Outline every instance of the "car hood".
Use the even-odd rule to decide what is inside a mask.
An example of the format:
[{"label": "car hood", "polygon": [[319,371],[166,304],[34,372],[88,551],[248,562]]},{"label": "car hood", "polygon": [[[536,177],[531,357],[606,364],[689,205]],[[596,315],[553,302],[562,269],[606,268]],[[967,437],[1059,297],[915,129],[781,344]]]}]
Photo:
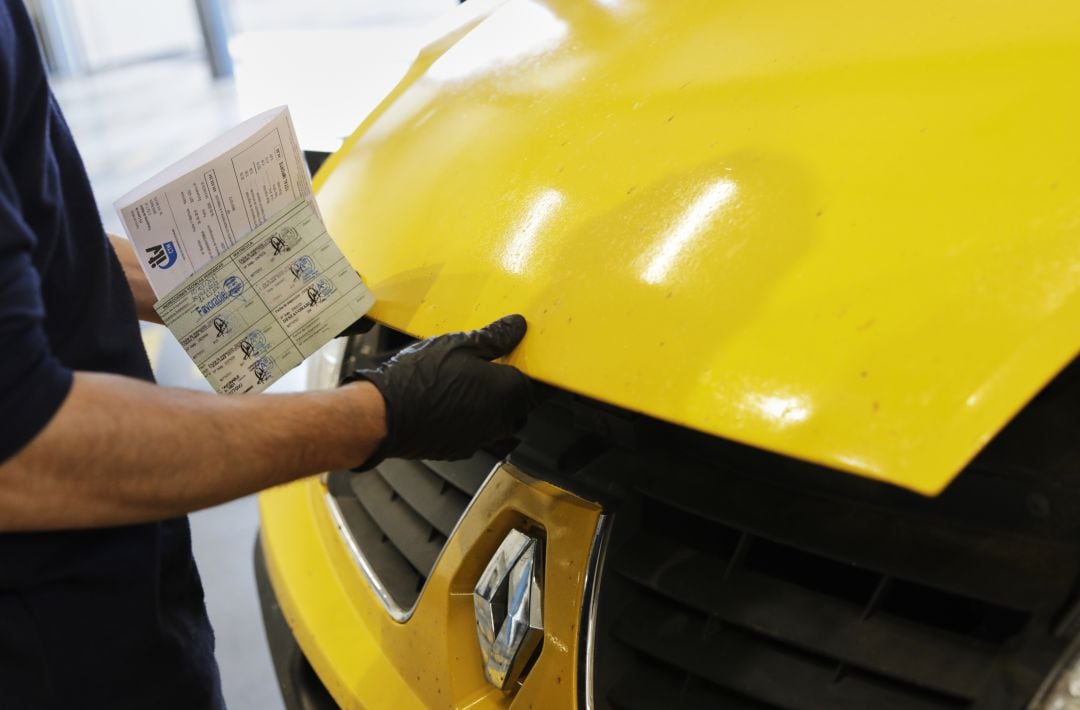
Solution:
[{"label": "car hood", "polygon": [[1025,403],[1077,354],[1080,343],[1080,99],[1080,4],[1058,1],[1023,10],[1011,3],[735,3],[614,0],[474,4],[456,26],[419,55],[413,69],[316,176],[318,199],[331,232],[378,297],[374,318],[417,336],[473,327],[515,311],[529,318],[530,332],[510,361],[541,381],[688,427],[931,494],[937,493]]}]

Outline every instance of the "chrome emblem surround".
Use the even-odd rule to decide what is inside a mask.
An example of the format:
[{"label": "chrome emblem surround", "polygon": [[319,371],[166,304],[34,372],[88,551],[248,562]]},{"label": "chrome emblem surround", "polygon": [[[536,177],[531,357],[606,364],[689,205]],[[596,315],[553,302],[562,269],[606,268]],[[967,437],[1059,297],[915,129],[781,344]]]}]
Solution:
[{"label": "chrome emblem surround", "polygon": [[474,589],[473,597],[478,637],[487,680],[502,691],[512,688],[523,668],[533,655],[543,638],[543,548],[541,540],[512,529],[489,562]]}]

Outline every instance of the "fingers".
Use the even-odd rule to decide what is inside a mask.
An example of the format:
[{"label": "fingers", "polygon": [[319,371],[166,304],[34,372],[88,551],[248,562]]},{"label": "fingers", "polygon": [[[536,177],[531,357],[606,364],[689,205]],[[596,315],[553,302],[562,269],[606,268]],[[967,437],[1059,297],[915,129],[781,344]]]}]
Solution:
[{"label": "fingers", "polygon": [[515,314],[506,316],[481,329],[465,334],[468,342],[468,347],[479,356],[489,360],[499,358],[509,354],[522,341],[527,329],[527,323],[523,316]]}]

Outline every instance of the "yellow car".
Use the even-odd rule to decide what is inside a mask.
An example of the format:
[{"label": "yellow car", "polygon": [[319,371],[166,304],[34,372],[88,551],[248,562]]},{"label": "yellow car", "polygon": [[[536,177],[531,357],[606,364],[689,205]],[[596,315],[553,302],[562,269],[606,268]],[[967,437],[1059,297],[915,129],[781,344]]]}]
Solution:
[{"label": "yellow car", "polygon": [[1080,363],[1080,4],[1073,2],[719,2],[715,0],[469,0],[398,86],[318,172],[315,185],[328,228],[377,296],[374,331],[322,351],[313,370],[313,387],[332,387],[343,372],[381,360],[415,338],[479,326],[510,312],[525,314],[530,332],[510,360],[536,381],[542,401],[516,442],[456,463],[390,460],[371,473],[334,472],[263,493],[257,568],[282,687],[292,707],[423,708],[1053,709],[1080,708]]}]

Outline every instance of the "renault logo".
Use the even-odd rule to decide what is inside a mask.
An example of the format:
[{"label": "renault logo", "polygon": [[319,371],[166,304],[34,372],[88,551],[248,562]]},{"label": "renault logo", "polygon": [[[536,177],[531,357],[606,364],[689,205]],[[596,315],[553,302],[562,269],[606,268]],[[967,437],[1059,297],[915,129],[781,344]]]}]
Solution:
[{"label": "renault logo", "polygon": [[512,529],[487,565],[474,590],[473,596],[478,635],[486,678],[496,687],[505,690],[511,687],[541,642],[543,635],[542,599],[543,577],[543,557],[541,540]]}]

